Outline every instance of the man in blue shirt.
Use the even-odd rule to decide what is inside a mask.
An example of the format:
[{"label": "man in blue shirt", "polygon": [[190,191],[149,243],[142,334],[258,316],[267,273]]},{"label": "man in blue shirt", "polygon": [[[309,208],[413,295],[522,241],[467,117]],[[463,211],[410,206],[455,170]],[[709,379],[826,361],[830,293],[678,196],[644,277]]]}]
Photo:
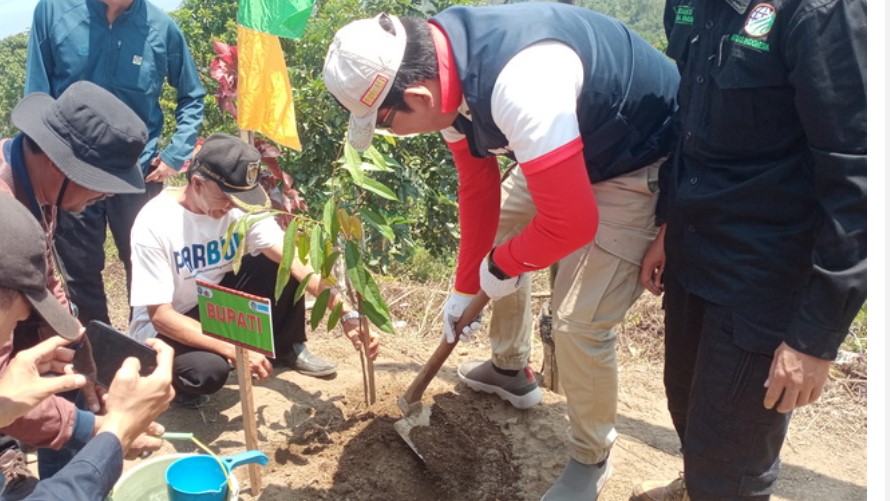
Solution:
[{"label": "man in blue shirt", "polygon": [[[182,33],[171,18],[146,0],[41,0],[36,7],[29,39],[25,93],[44,92],[56,98],[69,86],[79,80],[87,80],[104,87],[129,106],[145,122],[149,132],[149,140],[140,158],[147,193],[116,197],[95,204],[79,214],[60,213],[55,242],[71,301],[78,307],[80,321],[85,324],[91,320],[109,321],[101,271],[104,267],[106,226],[110,229],[130,282],[130,230],[136,215],[144,203],[161,190],[164,179],[176,174],[191,156],[202,119],[205,91],[199,79],[197,69]],[[176,90],[175,130],[169,144],[161,151],[159,144],[164,119],[159,99],[165,81]]]}]

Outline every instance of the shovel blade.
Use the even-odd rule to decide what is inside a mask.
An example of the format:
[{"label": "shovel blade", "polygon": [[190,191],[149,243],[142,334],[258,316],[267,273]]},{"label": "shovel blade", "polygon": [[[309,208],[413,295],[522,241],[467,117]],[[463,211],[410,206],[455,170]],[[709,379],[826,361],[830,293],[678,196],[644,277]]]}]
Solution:
[{"label": "shovel blade", "polygon": [[403,418],[394,423],[394,428],[402,439],[421,461],[425,461],[424,457],[419,451],[416,446],[410,438],[410,432],[413,427],[407,420]]},{"label": "shovel blade", "polygon": [[397,403],[404,417],[394,423],[394,428],[403,440],[417,456],[424,462],[424,458],[410,437],[410,433],[412,429],[418,426],[428,426],[431,413],[431,408],[423,405],[419,402],[408,403],[402,396]]}]

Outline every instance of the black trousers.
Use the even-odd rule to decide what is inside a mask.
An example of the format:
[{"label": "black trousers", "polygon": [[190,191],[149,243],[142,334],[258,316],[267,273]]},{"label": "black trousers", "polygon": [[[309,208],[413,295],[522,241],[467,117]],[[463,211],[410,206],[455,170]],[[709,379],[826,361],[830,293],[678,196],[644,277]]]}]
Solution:
[{"label": "black trousers", "polygon": [[[278,264],[262,255],[243,257],[241,267],[237,275],[232,272],[225,275],[220,285],[247,293],[272,299],[272,317],[276,356],[280,358],[295,355],[295,345],[306,342],[306,331],[304,297],[294,304],[294,297],[299,284],[291,278],[278,301],[274,301],[275,282]],[[230,368],[228,361],[219,354],[195,348],[178,342],[159,333],[158,337],[167,343],[174,349],[173,384],[177,394],[210,394],[219,390],[226,382]],[[184,314],[199,321],[199,312],[197,306]]]},{"label": "black trousers", "polygon": [[791,415],[764,408],[765,383],[772,363],[772,356],[744,350],[733,342],[734,314],[731,308],[710,303],[686,290],[668,271],[665,275],[665,357],[664,380],[670,414],[682,445],[686,486],[691,500],[768,500],[779,471],[779,453],[784,441]]}]

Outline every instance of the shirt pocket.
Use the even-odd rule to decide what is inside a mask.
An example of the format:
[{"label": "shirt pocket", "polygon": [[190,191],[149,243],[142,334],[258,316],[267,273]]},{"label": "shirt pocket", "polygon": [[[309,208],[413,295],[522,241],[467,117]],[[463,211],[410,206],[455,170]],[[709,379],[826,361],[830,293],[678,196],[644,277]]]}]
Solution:
[{"label": "shirt pocket", "polygon": [[162,66],[158,66],[164,62],[157,60],[156,53],[148,40],[140,37],[118,39],[117,57],[110,76],[110,82],[112,86],[123,91],[147,95],[157,94],[163,81],[159,70]]},{"label": "shirt pocket", "polygon": [[728,40],[718,63],[712,67],[711,74],[714,83],[711,87],[708,106],[708,143],[722,154],[750,156],[755,153],[763,159],[783,154],[791,144],[801,139],[794,99],[794,93],[787,80],[785,70],[778,56],[768,52],[760,52],[742,47]]}]

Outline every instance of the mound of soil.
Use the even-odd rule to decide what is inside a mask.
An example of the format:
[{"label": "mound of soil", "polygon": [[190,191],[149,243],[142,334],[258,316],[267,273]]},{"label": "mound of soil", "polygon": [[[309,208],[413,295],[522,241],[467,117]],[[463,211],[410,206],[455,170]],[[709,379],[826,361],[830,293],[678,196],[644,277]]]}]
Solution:
[{"label": "mound of soil", "polygon": [[[417,426],[411,430],[411,438],[425,459],[416,456],[395,430],[394,423],[402,417],[396,403],[403,386],[393,388],[387,385],[377,387],[378,401],[365,411],[351,416],[345,414],[336,406],[323,406],[295,430],[294,436],[282,443],[272,444],[267,452],[279,468],[287,468],[296,456],[312,461],[317,458],[337,459],[330,489],[324,492],[313,492],[313,499],[375,499],[498,500],[505,501],[522,499],[517,490],[519,471],[514,463],[511,443],[498,424],[491,421],[482,410],[467,406],[464,398],[452,392],[435,395],[429,426]],[[363,401],[362,387],[347,391],[346,401]],[[295,498],[302,498],[298,491]]]}]

